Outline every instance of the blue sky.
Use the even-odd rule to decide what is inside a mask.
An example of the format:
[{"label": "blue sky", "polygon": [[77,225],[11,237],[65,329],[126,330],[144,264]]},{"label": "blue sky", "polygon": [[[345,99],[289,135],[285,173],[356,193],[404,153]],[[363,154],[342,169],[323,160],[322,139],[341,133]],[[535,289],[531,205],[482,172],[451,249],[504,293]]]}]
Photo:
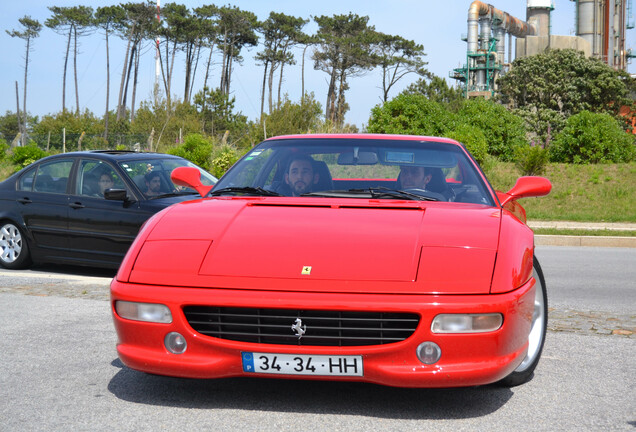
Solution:
[{"label": "blue sky", "polygon": [[[394,0],[390,1],[368,0],[325,0],[317,1],[295,0],[280,0],[273,2],[258,0],[239,0],[228,3],[254,13],[263,21],[272,10],[307,19],[313,16],[355,13],[362,16],[369,16],[369,24],[384,33],[398,35],[424,45],[429,71],[454,83],[448,76],[450,71],[465,62],[466,44],[460,37],[467,32],[466,17],[471,0]],[[3,2],[0,26],[0,112],[15,111],[15,81],[18,80],[21,108],[23,85],[25,44],[21,39],[9,37],[4,30],[21,29],[18,19],[27,15],[43,23],[50,15],[48,6],[71,6],[82,4],[96,7],[120,3],[116,1],[23,0]],[[66,43],[65,38],[44,27],[39,38],[35,39],[30,57],[27,108],[31,114],[40,115],[61,111],[63,59]],[[78,70],[80,106],[102,116],[105,106],[105,42],[102,34],[97,33],[81,39]],[[251,119],[256,119],[260,111],[260,91],[263,70],[251,58],[262,48],[256,47],[243,52],[244,63],[235,66],[231,90],[236,98],[236,108]],[[346,115],[346,122],[362,126],[367,123],[371,108],[381,102],[381,74],[372,72],[349,80],[350,88],[346,95],[351,110]],[[575,3],[570,0],[554,0],[555,9],[552,13],[552,35],[574,35]],[[115,107],[126,43],[111,37],[111,83],[110,108]],[[305,89],[314,92],[317,100],[324,106],[328,82],[326,73],[314,69],[308,52],[305,62]],[[142,57],[137,100],[150,99],[154,78],[154,51],[148,46],[146,54]],[[296,53],[297,66],[286,67],[283,89],[293,101],[298,101],[301,91],[301,51]],[[490,4],[524,21],[526,0],[491,0]],[[177,98],[183,95],[183,63],[175,63],[175,77],[173,83]],[[67,108],[75,108],[75,95],[70,61],[67,76]],[[397,84],[389,97],[393,97],[418,78],[414,75],[409,75]],[[627,46],[636,49],[636,31],[632,29],[627,31]],[[176,1],[192,8],[213,2]],[[218,85],[219,66],[212,70],[211,84]],[[317,27],[312,21],[303,29],[308,33],[313,33]],[[635,61],[628,68],[629,73],[636,73]],[[197,81],[203,81],[202,72],[197,75]],[[214,2],[221,6],[227,2]]]}]

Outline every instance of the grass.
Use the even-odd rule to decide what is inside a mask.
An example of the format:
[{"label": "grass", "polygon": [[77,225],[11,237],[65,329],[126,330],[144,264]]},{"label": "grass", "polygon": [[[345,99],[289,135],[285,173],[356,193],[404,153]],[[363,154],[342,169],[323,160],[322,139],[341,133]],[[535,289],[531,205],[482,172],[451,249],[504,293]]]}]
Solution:
[{"label": "grass", "polygon": [[628,237],[636,237],[636,231],[624,230],[594,230],[572,229],[539,228],[534,228],[533,230],[535,234],[542,235],[560,235],[583,236],[605,236]]},{"label": "grass", "polygon": [[[544,175],[552,182],[553,187],[551,193],[545,197],[521,199],[520,204],[525,208],[529,220],[558,220],[593,222],[636,222],[636,162],[627,164],[580,165],[560,164],[549,164]],[[498,163],[488,169],[486,173],[494,188],[503,191],[509,190],[520,175],[513,163]]]}]

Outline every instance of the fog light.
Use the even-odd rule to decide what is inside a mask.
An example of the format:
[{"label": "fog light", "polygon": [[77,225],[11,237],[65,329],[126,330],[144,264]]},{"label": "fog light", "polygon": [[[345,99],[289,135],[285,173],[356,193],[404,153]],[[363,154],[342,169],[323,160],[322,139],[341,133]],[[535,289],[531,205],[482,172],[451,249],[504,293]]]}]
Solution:
[{"label": "fog light", "polygon": [[166,335],[164,342],[166,349],[170,352],[174,354],[182,354],[186,351],[187,347],[187,343],[185,338],[180,334],[176,332],[171,332]]},{"label": "fog light", "polygon": [[503,315],[498,313],[493,313],[489,314],[441,314],[436,316],[433,321],[431,327],[432,333],[477,333],[494,331],[500,328],[503,323]]},{"label": "fog light", "polygon": [[115,310],[120,317],[131,320],[158,323],[171,323],[172,319],[171,312],[167,306],[160,304],[139,303],[124,301],[115,301]]},{"label": "fog light", "polygon": [[416,354],[419,360],[423,363],[429,365],[436,363],[440,359],[441,355],[441,351],[440,347],[436,344],[432,342],[424,342],[417,347]]}]

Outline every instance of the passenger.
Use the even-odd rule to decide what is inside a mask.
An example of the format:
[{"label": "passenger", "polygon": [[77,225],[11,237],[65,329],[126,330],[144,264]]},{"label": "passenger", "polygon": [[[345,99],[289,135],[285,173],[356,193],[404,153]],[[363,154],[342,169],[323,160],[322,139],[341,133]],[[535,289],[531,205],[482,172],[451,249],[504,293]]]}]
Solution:
[{"label": "passenger", "polygon": [[106,189],[110,189],[113,188],[114,182],[111,174],[107,173],[103,173],[102,175],[101,173],[100,179],[98,183],[99,189],[99,196],[103,197],[106,190]]},{"label": "passenger", "polygon": [[425,167],[419,166],[401,166],[399,177],[400,179],[402,189],[419,189],[426,190],[426,186],[429,182],[431,180],[432,174],[426,172]]},{"label": "passenger", "polygon": [[297,196],[310,192],[313,186],[318,183],[319,178],[319,174],[314,171],[314,160],[308,155],[296,155],[291,158],[287,171],[284,176],[284,180],[287,187],[288,191],[281,191],[284,195]]},{"label": "passenger", "polygon": [[145,175],[145,181],[147,189],[145,193],[146,196],[157,196],[161,194],[160,187],[161,189],[161,177],[159,173],[151,171]]}]

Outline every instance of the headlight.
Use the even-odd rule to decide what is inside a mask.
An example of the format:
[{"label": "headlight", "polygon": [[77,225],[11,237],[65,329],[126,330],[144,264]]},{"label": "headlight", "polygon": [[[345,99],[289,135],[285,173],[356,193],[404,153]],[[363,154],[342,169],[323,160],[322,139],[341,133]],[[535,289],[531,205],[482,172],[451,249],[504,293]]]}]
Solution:
[{"label": "headlight", "polygon": [[115,301],[115,310],[120,317],[131,320],[158,323],[171,323],[172,319],[171,312],[167,306],[160,304],[139,303],[124,301]]},{"label": "headlight", "polygon": [[433,320],[431,327],[432,333],[477,333],[494,331],[500,328],[503,323],[503,315],[498,313],[492,313],[488,314],[441,314],[436,316]]}]

